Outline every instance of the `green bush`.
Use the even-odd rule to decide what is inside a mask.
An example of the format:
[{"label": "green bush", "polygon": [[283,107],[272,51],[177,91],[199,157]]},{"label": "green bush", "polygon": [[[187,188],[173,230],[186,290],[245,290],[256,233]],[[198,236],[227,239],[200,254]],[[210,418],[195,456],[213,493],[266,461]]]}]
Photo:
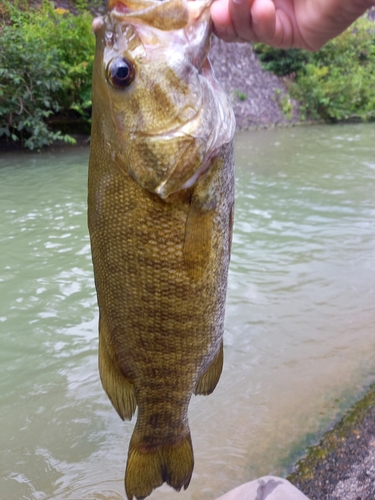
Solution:
[{"label": "green bush", "polygon": [[253,47],[255,52],[261,62],[263,69],[279,76],[288,76],[298,71],[309,61],[310,53],[297,49],[284,50],[265,45],[261,43],[256,43]]},{"label": "green bush", "polygon": [[76,16],[62,9],[55,9],[50,1],[44,0],[40,8],[23,11],[14,7],[6,0],[5,4],[10,12],[10,22],[1,24],[0,49],[0,136],[5,135],[14,140],[21,140],[23,144],[31,149],[43,147],[58,138],[70,142],[74,141],[70,136],[62,134],[59,130],[53,131],[49,125],[52,116],[62,121],[68,116],[78,117],[87,123],[90,119],[91,97],[91,80],[95,41],[91,29],[92,15],[83,10]]},{"label": "green bush", "polygon": [[326,44],[320,51],[313,53],[292,49],[288,51],[267,47],[261,44],[255,44],[254,49],[261,61],[263,68],[281,76],[289,76],[289,90],[291,97],[299,101],[301,111],[306,117],[316,119],[323,119],[328,122],[335,122],[349,119],[370,120],[375,119],[375,27],[374,23],[364,16],[358,20],[353,26],[340,36]]},{"label": "green bush", "polygon": [[310,62],[303,68],[298,71],[296,81],[290,88],[291,95],[299,100],[308,116],[322,118],[326,121],[332,122],[350,119],[370,120],[375,119],[375,29],[374,23],[365,18],[360,18],[352,27],[339,37],[331,41],[318,52],[311,55]]}]

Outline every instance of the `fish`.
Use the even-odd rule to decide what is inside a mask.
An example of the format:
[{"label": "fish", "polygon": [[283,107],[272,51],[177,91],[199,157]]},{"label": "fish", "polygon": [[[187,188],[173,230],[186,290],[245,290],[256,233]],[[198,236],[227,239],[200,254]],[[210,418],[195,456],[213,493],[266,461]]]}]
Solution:
[{"label": "fish", "polygon": [[224,319],[228,270],[231,249],[234,199],[234,174],[233,141],[235,121],[229,98],[215,77],[208,56],[212,26],[209,9],[212,0],[109,0],[107,15],[93,20],[96,45],[93,75],[93,103],[88,182],[88,223],[99,313],[99,372],[103,387],[116,411],[123,420],[130,420],[137,409],[136,423],[130,440],[125,475],[125,488],[128,499],[144,499],[165,482],[178,491],[189,486],[194,466],[194,457],[188,419],[188,408],[192,395],[209,395],[215,388],[222,372]]}]

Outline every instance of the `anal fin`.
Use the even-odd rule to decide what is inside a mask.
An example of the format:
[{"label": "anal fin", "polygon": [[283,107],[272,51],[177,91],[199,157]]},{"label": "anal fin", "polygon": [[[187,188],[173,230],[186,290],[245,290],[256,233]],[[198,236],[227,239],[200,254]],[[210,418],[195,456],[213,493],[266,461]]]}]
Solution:
[{"label": "anal fin", "polygon": [[116,363],[109,354],[105,340],[107,337],[107,332],[104,331],[105,326],[103,321],[99,320],[99,368],[100,376],[103,387],[116,411],[123,420],[130,420],[134,413],[137,405],[133,385],[130,380],[125,377]]},{"label": "anal fin", "polygon": [[224,357],[223,352],[223,344],[222,342],[220,348],[214,360],[203,374],[198,380],[195,390],[195,395],[207,395],[211,394],[214,390],[220,378],[222,370]]}]

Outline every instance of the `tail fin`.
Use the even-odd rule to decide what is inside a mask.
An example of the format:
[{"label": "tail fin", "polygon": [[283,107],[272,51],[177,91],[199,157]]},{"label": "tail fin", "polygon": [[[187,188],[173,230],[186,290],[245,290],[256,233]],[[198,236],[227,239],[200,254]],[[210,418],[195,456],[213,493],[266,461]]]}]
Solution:
[{"label": "tail fin", "polygon": [[192,475],[194,464],[194,459],[190,433],[173,445],[165,445],[154,451],[147,451],[142,446],[130,444],[125,477],[125,487],[127,496],[129,500],[133,500],[134,496],[137,500],[142,500],[152,493],[154,489],[160,486],[165,482],[178,491],[183,487],[187,489]]}]

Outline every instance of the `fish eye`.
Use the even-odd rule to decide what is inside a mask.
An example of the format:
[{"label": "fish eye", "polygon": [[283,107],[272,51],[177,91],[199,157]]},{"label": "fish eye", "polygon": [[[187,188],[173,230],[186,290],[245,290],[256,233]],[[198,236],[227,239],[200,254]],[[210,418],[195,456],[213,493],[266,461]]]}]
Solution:
[{"label": "fish eye", "polygon": [[107,81],[114,87],[118,89],[123,89],[127,87],[131,84],[134,79],[135,73],[135,69],[133,63],[124,57],[120,57],[110,61],[107,67]]}]

